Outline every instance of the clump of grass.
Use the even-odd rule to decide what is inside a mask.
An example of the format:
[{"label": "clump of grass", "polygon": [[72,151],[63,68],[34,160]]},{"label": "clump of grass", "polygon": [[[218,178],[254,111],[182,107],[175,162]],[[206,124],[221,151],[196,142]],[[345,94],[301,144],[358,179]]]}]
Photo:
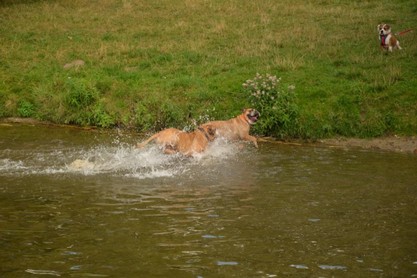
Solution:
[{"label": "clump of grass", "polygon": [[18,105],[17,112],[20,117],[30,117],[34,115],[35,111],[35,107],[32,102],[25,100],[21,100]]},{"label": "clump of grass", "polygon": [[87,81],[88,80],[68,78],[67,82],[65,84],[66,93],[65,98],[65,103],[70,110],[78,111],[81,110],[88,109],[91,105],[95,103],[98,98],[98,92],[94,85]]}]

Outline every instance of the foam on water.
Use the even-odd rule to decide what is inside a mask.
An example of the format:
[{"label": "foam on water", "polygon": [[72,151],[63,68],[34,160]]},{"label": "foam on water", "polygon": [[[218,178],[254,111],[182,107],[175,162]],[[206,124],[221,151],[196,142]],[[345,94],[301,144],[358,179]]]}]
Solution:
[{"label": "foam on water", "polygon": [[174,176],[178,167],[175,167],[175,163],[180,157],[173,155],[174,156],[165,155],[156,147],[152,147],[148,149],[139,150],[129,146],[125,146],[121,145],[116,147],[99,146],[84,152],[81,157],[77,158],[66,165],[67,171],[74,173],[80,173],[86,175],[90,175],[108,173],[115,175],[120,175],[139,178],[146,178],[166,176]]},{"label": "foam on water", "polygon": [[0,173],[9,171],[11,169],[20,170],[18,169],[23,169],[27,168],[23,165],[23,162],[19,160],[17,161],[16,161],[9,159],[5,158],[7,159],[0,159]]},{"label": "foam on water", "polygon": [[[88,175],[109,174],[115,176],[122,176],[141,179],[165,177],[173,177],[177,175],[188,173],[193,166],[198,165],[209,165],[218,162],[218,160],[233,156],[239,151],[239,147],[221,140],[213,142],[205,152],[201,154],[197,154],[191,158],[185,157],[179,154],[175,155],[166,155],[155,145],[142,149],[137,149],[131,145],[121,143],[109,145],[98,145],[85,149],[81,147],[69,149],[64,148],[56,150],[34,150],[27,152],[16,150],[7,150],[7,155],[0,152],[0,175],[37,175],[69,174]],[[10,158],[1,158],[5,156]]]}]

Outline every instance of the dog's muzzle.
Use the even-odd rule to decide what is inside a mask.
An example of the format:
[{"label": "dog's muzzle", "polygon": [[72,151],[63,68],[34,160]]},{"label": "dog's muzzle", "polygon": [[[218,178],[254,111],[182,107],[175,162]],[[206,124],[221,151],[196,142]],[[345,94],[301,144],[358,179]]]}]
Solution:
[{"label": "dog's muzzle", "polygon": [[260,117],[260,113],[256,110],[252,110],[247,116],[248,120],[249,118],[249,123],[252,124],[253,124],[257,122],[259,117]]}]

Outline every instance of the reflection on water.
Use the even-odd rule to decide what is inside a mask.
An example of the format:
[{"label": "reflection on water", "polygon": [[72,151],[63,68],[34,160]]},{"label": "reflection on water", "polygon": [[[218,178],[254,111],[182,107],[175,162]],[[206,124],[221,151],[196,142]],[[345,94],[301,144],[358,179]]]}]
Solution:
[{"label": "reflection on water", "polygon": [[242,148],[220,142],[213,145],[206,154],[192,159],[161,154],[155,146],[141,151],[130,147],[138,140],[132,135],[81,131],[72,129],[20,126],[0,126],[0,268],[0,277],[62,276],[89,277],[381,277],[411,277],[417,275],[417,205],[417,158],[411,155],[354,150],[348,151],[306,146],[293,146],[262,144],[258,150],[248,146]]}]

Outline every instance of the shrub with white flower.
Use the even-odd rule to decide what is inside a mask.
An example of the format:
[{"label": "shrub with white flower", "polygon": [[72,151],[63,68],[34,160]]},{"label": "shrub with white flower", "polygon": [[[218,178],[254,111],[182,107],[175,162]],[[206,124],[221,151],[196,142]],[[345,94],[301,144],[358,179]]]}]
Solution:
[{"label": "shrub with white flower", "polygon": [[292,85],[285,89],[282,88],[281,82],[281,78],[269,74],[263,75],[257,73],[255,77],[243,83],[244,92],[248,94],[248,99],[251,106],[261,112],[261,116],[259,121],[255,126],[255,131],[263,135],[271,135],[279,138],[292,137],[298,135],[298,109],[296,102],[295,86]]}]

